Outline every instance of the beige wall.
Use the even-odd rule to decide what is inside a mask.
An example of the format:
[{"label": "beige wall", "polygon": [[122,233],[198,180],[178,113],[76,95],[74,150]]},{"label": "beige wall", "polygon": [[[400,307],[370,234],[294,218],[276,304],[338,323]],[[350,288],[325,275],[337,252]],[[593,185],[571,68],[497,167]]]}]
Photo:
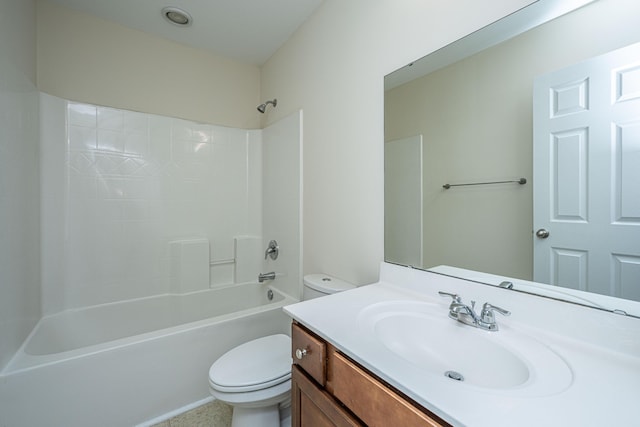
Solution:
[{"label": "beige wall", "polygon": [[[636,22],[640,12],[640,3],[622,0],[601,0],[582,9],[480,54],[387,92],[386,97],[385,140],[391,140],[417,134],[424,134],[425,190],[425,230],[424,266],[446,264],[531,280],[533,272],[532,229],[532,90],[534,77],[640,40],[640,27]],[[515,179],[522,176],[530,181],[525,187],[515,185],[459,188],[443,191],[441,187],[446,181],[451,183]]]},{"label": "beige wall", "polygon": [[303,167],[304,205],[304,254],[303,271],[307,273],[323,271],[360,284],[369,283],[377,279],[379,263],[383,258],[383,75],[532,1],[526,0],[458,0],[454,2],[431,0],[326,0],[311,18],[262,68],[262,98],[278,97],[278,107],[265,118],[271,122],[301,107],[305,114]]},{"label": "beige wall", "polygon": [[[318,10],[260,70],[153,37],[41,1],[38,10],[38,84],[43,91],[70,99],[239,127],[255,127],[272,123],[301,108],[305,110],[304,149],[304,272],[324,271],[358,283],[366,283],[377,279],[378,263],[383,257],[383,75],[533,1],[531,0],[461,0],[454,2],[406,0],[355,0],[349,1],[327,0]],[[278,97],[278,107],[262,117],[254,110],[260,100]]]},{"label": "beige wall", "polygon": [[187,119],[195,121],[242,128],[257,128],[260,124],[260,114],[256,110],[260,96],[260,70],[257,66],[243,64],[134,30],[42,0],[38,4],[38,86],[40,90],[66,99]]}]

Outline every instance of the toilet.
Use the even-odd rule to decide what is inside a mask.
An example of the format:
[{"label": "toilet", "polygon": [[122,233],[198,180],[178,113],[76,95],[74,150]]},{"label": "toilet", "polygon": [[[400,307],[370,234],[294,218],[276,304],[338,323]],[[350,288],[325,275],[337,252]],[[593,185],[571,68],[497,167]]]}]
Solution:
[{"label": "toilet", "polygon": [[[291,353],[291,338],[283,334],[275,334],[250,341],[233,348],[214,362],[209,371],[210,393],[217,399],[233,406],[232,427],[290,427]],[[312,274],[304,276],[303,301],[355,288],[354,285],[324,274]]]},{"label": "toilet", "polygon": [[302,300],[308,300],[356,288],[355,285],[352,284],[325,274],[310,274],[305,276],[304,275],[303,283],[304,283]]}]

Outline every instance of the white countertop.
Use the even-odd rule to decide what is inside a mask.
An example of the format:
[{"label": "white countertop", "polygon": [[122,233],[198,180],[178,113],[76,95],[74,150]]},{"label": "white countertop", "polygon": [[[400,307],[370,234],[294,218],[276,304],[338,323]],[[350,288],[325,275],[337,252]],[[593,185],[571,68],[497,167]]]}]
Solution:
[{"label": "white countertop", "polygon": [[[598,310],[524,294],[418,270],[382,263],[380,282],[330,296],[286,306],[285,310],[290,316],[333,344],[344,353],[434,413],[456,426],[480,427],[557,425],[562,426],[623,426],[640,425],[640,412],[637,407],[640,400],[640,320]],[[466,301],[475,300],[481,303],[486,301],[512,311],[511,317],[497,316],[497,322],[504,330],[495,332],[476,331],[487,334],[508,334],[510,330],[517,330],[535,338],[566,362],[570,369],[568,385],[554,392],[528,395],[526,385],[510,388],[485,388],[454,381],[442,375],[435,375],[411,363],[384,347],[362,323],[362,312],[373,305],[393,301],[409,301],[437,305],[446,321],[459,323],[447,318],[450,299],[438,297],[438,290],[457,293]],[[466,347],[466,357],[482,358],[483,354]]]}]

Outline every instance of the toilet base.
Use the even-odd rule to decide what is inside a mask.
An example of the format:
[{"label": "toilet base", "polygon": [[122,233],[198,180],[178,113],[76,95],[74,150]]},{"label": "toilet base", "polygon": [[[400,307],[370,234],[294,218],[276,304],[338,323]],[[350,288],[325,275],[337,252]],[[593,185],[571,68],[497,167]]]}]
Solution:
[{"label": "toilet base", "polygon": [[289,399],[288,401],[284,403],[279,406],[280,426],[281,427],[291,427],[292,420],[291,413],[291,403]]},{"label": "toilet base", "polygon": [[276,427],[280,426],[280,418],[278,404],[269,406],[254,408],[239,407],[237,406],[233,407],[232,423],[230,427],[255,427],[259,426],[264,427]]}]

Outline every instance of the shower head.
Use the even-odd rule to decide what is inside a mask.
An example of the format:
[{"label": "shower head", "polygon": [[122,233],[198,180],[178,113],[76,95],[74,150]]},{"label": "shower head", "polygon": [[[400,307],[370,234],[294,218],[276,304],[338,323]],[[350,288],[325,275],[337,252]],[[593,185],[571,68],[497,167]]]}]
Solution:
[{"label": "shower head", "polygon": [[270,104],[272,104],[274,108],[275,107],[277,106],[277,99],[273,99],[273,100],[266,101],[266,102],[258,106],[257,109],[259,112],[264,114],[266,110],[267,105]]}]

